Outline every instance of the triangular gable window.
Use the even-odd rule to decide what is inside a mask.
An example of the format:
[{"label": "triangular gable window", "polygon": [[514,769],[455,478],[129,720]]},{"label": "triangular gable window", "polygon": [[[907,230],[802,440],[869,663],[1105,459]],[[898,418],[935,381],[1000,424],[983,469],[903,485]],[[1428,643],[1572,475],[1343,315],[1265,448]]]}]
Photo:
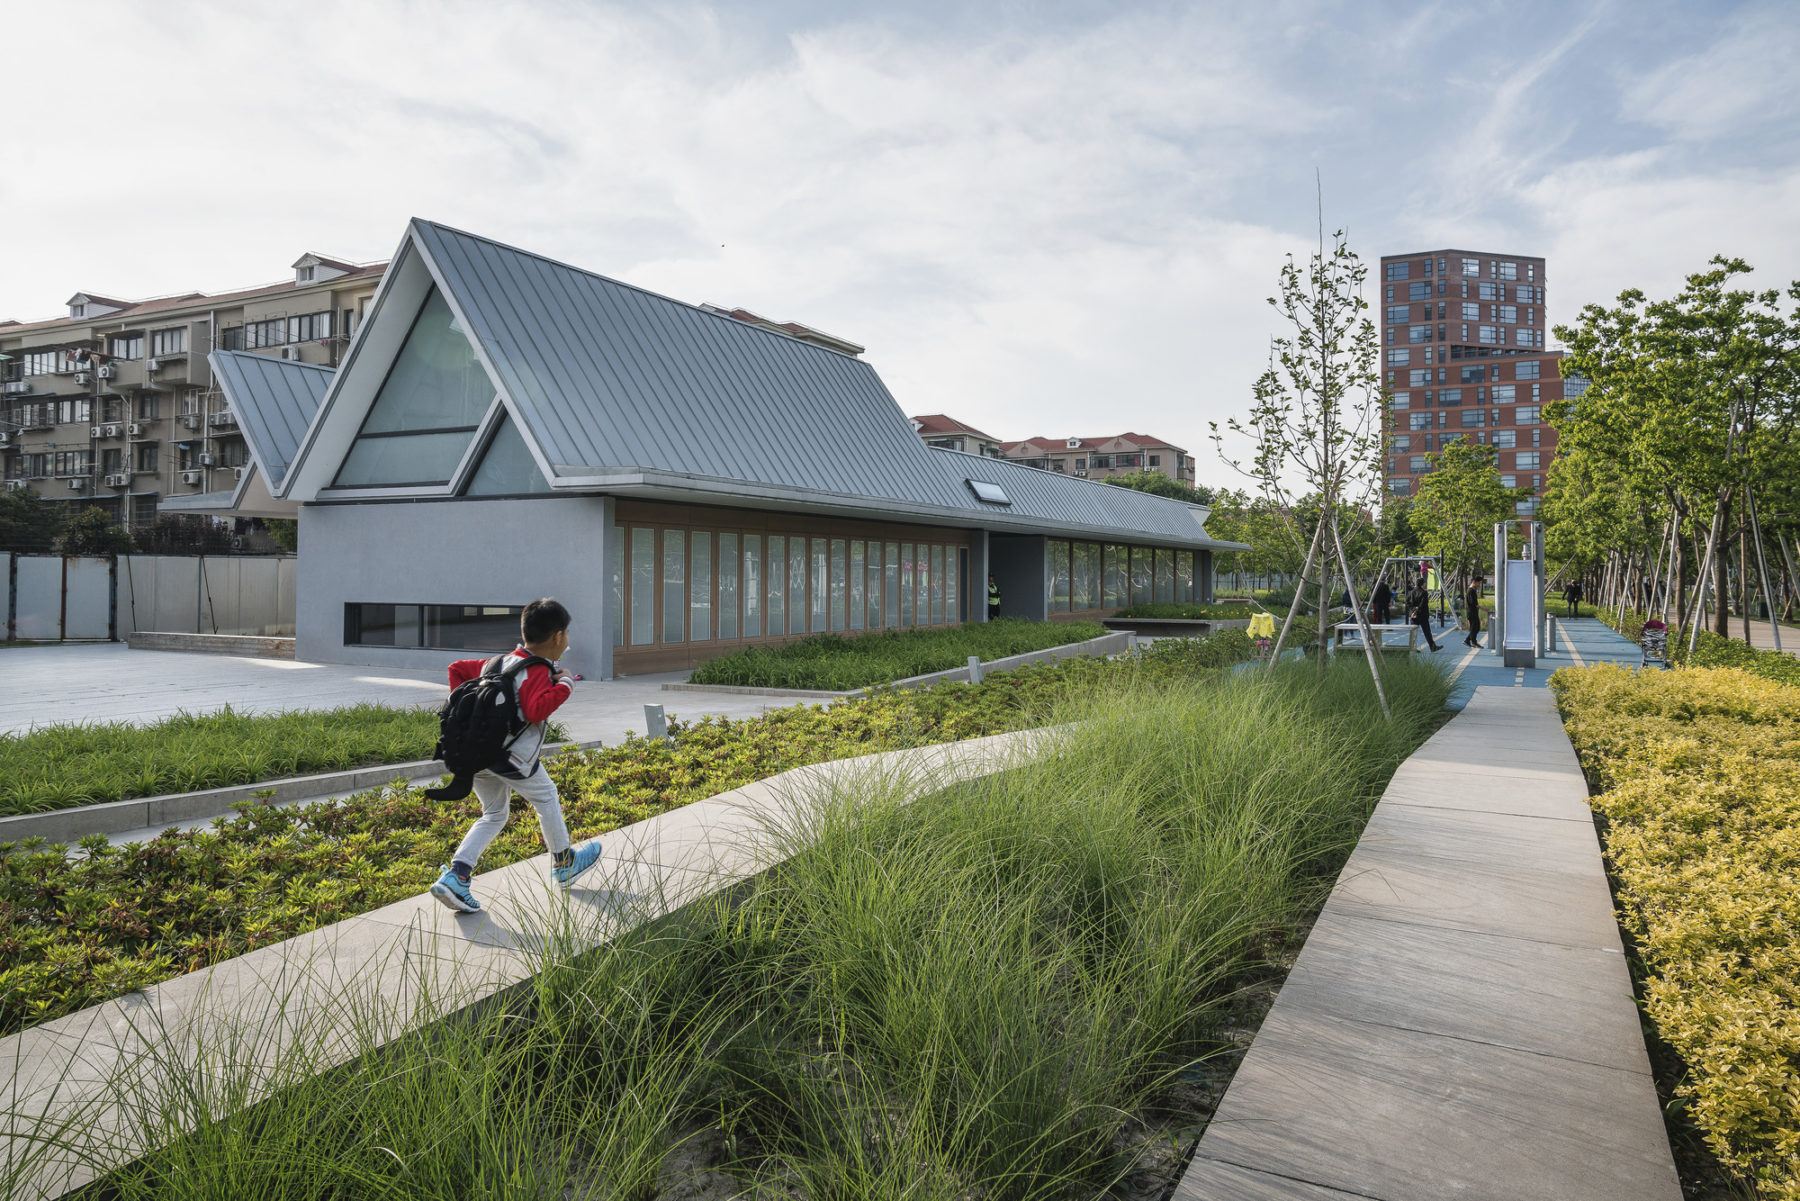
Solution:
[{"label": "triangular gable window", "polygon": [[495,397],[495,389],[444,298],[434,286],[425,301],[333,483],[335,487],[427,486],[447,484]]},{"label": "triangular gable window", "polygon": [[521,433],[510,418],[504,418],[472,476],[465,495],[513,495],[550,492],[551,488],[533,459]]}]

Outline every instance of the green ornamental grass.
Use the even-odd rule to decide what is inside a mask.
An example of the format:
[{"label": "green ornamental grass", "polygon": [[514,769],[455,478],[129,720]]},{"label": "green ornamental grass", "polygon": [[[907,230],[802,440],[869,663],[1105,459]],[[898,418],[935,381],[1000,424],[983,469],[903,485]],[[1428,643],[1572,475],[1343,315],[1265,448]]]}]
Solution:
[{"label": "green ornamental grass", "polygon": [[1037,622],[1018,619],[1002,619],[941,630],[884,631],[852,636],[825,633],[775,648],[753,648],[711,660],[693,671],[689,682],[700,684],[847,691],[965,666],[969,655],[978,655],[984,662],[1096,638],[1109,632],[1092,622]]},{"label": "green ornamental grass", "polygon": [[1165,1195],[1193,1133],[1171,1089],[1181,1074],[1222,1053],[1233,996],[1265,962],[1267,941],[1288,936],[1314,913],[1393,770],[1442,719],[1448,684],[1432,664],[1394,660],[1385,675],[1395,720],[1382,722],[1365,668],[1338,661],[1321,683],[1312,665],[1206,676],[1138,672],[1126,686],[1065,692],[1042,716],[1065,730],[1051,755],[908,803],[877,779],[846,788],[767,833],[789,858],[743,887],[576,955],[552,932],[530,985],[400,1038],[400,1004],[347,989],[332,1012],[283,1015],[290,1051],[272,1072],[249,1047],[159,1045],[118,1090],[138,1124],[123,1131],[64,1129],[50,1139],[62,1151],[118,1164],[124,1146],[161,1148],[112,1173],[95,1191],[108,1199],[477,1196],[485,1198],[770,1196],[1018,1199]]},{"label": "green ornamental grass", "polygon": [[[476,803],[436,803],[400,782],[342,802],[275,807],[251,802],[200,830],[171,830],[148,842],[113,848],[103,836],[82,841],[82,855],[37,841],[0,845],[0,1035],[421,893],[469,825]],[[1090,658],[996,674],[977,687],[960,684],[913,692],[888,692],[830,705],[785,708],[750,720],[671,721],[675,745],[632,737],[621,745],[548,758],[572,833],[584,838],[807,764],[1042,725],[1067,695],[1124,688],[1151,678],[1187,678],[1248,656],[1250,644],[1239,630],[1208,639],[1160,641],[1149,654],[1112,662]],[[516,817],[483,857],[489,870],[541,853],[538,830],[524,802],[514,797]]]}]

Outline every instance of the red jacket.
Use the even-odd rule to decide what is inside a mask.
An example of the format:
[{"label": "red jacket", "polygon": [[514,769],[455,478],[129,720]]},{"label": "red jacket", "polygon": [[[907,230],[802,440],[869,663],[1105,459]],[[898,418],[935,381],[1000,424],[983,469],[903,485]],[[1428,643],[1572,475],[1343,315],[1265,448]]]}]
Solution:
[{"label": "red jacket", "polygon": [[[535,724],[547,720],[572,694],[572,685],[567,679],[556,681],[547,667],[534,665],[525,670],[523,678],[515,680],[515,691],[524,721]],[[451,689],[480,675],[489,660],[482,658],[455,661],[448,668],[448,681]],[[521,645],[512,652],[512,656],[523,657],[530,653]]]},{"label": "red jacket", "polygon": [[[500,774],[529,775],[534,769],[545,738],[544,722],[572,695],[572,683],[566,676],[561,680],[554,680],[549,669],[541,665],[534,665],[525,669],[523,677],[515,679],[515,692],[521,717],[527,725],[509,747],[510,770]],[[451,689],[481,674],[489,659],[467,659],[453,662],[447,670]],[[530,653],[521,644],[512,652],[512,656],[525,657]],[[509,767],[503,762],[495,770]]]}]

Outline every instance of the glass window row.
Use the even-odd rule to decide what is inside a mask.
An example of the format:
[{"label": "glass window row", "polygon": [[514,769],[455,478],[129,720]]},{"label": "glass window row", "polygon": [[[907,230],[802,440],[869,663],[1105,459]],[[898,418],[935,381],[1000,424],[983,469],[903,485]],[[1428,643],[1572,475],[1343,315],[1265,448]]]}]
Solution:
[{"label": "glass window row", "polygon": [[610,568],[614,604],[613,645],[637,647],[958,624],[966,619],[967,548],[955,544],[629,525],[615,528]]},{"label": "glass window row", "polygon": [[1196,552],[1128,545],[1049,540],[1047,566],[1050,613],[1080,612],[1152,603],[1190,603],[1196,600]]}]

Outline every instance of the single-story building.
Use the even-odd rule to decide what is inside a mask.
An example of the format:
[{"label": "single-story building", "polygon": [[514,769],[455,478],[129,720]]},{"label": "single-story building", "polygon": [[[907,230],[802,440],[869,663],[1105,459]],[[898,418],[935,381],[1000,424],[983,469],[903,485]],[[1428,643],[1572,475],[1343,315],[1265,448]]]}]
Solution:
[{"label": "single-story building", "polygon": [[852,354],[426,221],[414,220],[336,372],[241,352],[215,351],[210,359],[256,460],[234,492],[184,509],[298,518],[297,658],[310,661],[411,666],[513,644],[520,606],[536,596],[557,595],[575,615],[569,664],[591,678],[686,668],[722,653],[817,633],[939,626],[986,620],[987,578],[997,581],[1003,615],[1055,621],[1102,616],[1129,603],[1210,599],[1212,550],[1241,548],[1205,534],[1206,508],[924,444],[872,367]]}]

